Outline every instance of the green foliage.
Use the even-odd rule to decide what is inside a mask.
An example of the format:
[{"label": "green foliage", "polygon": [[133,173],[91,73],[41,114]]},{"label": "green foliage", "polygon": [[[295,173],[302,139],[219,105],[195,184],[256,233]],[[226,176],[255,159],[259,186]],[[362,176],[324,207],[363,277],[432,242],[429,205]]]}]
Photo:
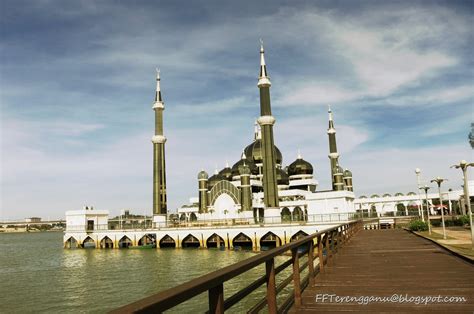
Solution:
[{"label": "green foliage", "polygon": [[427,223],[422,221],[423,220],[412,220],[409,225],[409,229],[412,231],[427,231],[428,229],[428,225]]},{"label": "green foliage", "polygon": [[465,225],[469,226],[470,224],[470,220],[468,215],[463,215],[458,218],[458,222],[459,221],[461,226],[465,226]]}]

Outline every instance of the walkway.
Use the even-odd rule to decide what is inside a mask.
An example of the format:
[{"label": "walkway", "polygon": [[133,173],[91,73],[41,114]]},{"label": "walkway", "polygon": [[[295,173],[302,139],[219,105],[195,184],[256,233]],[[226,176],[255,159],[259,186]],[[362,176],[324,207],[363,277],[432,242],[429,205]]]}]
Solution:
[{"label": "walkway", "polygon": [[[454,256],[429,241],[413,235],[406,231],[397,229],[386,230],[367,230],[361,231],[346,245],[337,253],[323,273],[317,275],[315,286],[306,288],[302,296],[302,307],[297,309],[293,307],[291,313],[357,312],[383,312],[400,313],[405,312],[474,313],[474,265]],[[388,303],[376,302],[365,305],[360,305],[355,301],[343,303],[331,302],[327,299],[323,302],[324,293],[330,299],[330,295],[358,297],[362,296],[389,297],[395,294],[411,297],[423,296],[464,297],[468,301],[461,303],[431,303],[427,304],[403,303]]]}]

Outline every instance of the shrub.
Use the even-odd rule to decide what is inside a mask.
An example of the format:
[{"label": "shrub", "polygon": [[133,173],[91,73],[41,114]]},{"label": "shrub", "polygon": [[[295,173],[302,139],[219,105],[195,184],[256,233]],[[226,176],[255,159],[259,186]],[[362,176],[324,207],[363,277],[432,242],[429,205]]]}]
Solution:
[{"label": "shrub", "polygon": [[470,220],[468,215],[463,215],[458,218],[458,222],[459,221],[461,226],[467,225],[468,227],[470,224]]},{"label": "shrub", "polygon": [[409,225],[409,229],[412,231],[427,231],[428,229],[428,224],[420,220],[412,220]]}]

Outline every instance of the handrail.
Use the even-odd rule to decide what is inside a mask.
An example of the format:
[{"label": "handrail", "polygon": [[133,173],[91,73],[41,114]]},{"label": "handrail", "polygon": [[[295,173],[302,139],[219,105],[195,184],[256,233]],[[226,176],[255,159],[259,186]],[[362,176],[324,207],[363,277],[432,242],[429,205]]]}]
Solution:
[{"label": "handrail", "polygon": [[[296,306],[301,305],[301,293],[304,288],[306,279],[300,280],[300,272],[307,267],[309,268],[308,283],[314,283],[315,273],[322,272],[329,258],[335,253],[342,243],[346,242],[351,236],[361,229],[362,221],[353,221],[320,231],[295,241],[259,254],[247,259],[182,284],[111,311],[111,313],[152,313],[163,312],[204,292],[209,291],[209,313],[222,313],[259,287],[267,282],[267,289],[266,302],[270,313],[277,313],[276,297],[277,291],[281,291],[284,287],[276,286],[275,276],[289,265],[293,265],[292,281],[294,282],[294,293],[291,300],[284,302],[290,304],[294,302]],[[261,264],[265,264],[266,274],[239,291],[224,301],[223,283]],[[292,251],[292,258],[275,268],[274,258],[288,251]],[[304,254],[308,254],[308,261],[299,267],[299,257]],[[314,269],[314,261],[317,257],[319,259],[319,268],[317,272]],[[314,253],[314,238],[317,238],[317,256]],[[308,245],[303,252],[298,252],[298,248]],[[287,285],[291,280],[286,279],[285,281]],[[326,259],[323,253],[326,249]]]}]

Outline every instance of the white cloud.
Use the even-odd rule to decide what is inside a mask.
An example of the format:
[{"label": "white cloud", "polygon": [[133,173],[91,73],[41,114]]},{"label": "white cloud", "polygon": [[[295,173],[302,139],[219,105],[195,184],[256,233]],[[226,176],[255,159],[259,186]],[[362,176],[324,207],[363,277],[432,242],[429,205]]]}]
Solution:
[{"label": "white cloud", "polygon": [[[458,19],[446,10],[438,9],[431,11],[410,9],[387,12],[375,10],[356,18],[339,19],[328,14],[308,12],[297,14],[291,17],[297,24],[306,24],[305,36],[323,37],[324,41],[323,45],[327,45],[333,53],[334,57],[344,59],[348,65],[346,77],[316,81],[297,80],[298,84],[289,84],[288,88],[292,92],[284,92],[280,104],[307,105],[314,103],[342,103],[366,97],[386,97],[405,87],[414,87],[420,85],[422,81],[439,75],[441,70],[459,64],[458,58],[450,49],[439,43],[440,39],[455,37],[465,38],[470,25]],[[436,43],[436,47],[428,50],[421,47],[427,42],[431,44]],[[456,93],[446,91],[445,96],[449,98]],[[304,48],[317,51],[319,46]],[[452,20],[444,20],[448,15]],[[447,39],[452,43],[455,39]],[[321,45],[320,41],[313,42]]]}]

